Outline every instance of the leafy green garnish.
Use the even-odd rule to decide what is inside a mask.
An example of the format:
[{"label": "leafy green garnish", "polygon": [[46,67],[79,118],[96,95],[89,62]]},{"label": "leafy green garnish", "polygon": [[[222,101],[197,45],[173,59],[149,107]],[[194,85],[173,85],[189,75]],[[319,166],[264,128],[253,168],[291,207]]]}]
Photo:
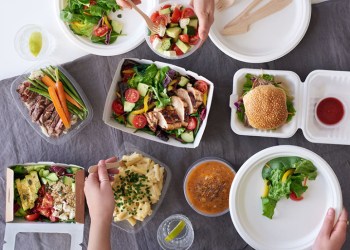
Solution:
[{"label": "leafy green garnish", "polygon": [[262,199],[263,211],[263,215],[271,219],[272,219],[274,212],[275,206],[276,208],[277,201],[269,198],[267,197],[263,198],[260,199]]}]

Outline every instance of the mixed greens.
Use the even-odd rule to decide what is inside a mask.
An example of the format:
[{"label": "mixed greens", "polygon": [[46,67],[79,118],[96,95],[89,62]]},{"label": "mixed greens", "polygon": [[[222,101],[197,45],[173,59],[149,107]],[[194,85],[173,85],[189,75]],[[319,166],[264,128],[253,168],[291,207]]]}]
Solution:
[{"label": "mixed greens", "polygon": [[[283,89],[280,84],[282,83],[280,82],[275,81],[275,77],[273,75],[265,74],[258,75],[250,74],[249,73],[244,76],[246,80],[243,86],[243,92],[241,97],[233,104],[235,105],[237,109],[236,113],[239,120],[247,126],[249,125],[246,117],[244,104],[243,101],[243,96],[249,92],[249,91],[258,86],[263,85],[271,84],[275,86]],[[286,102],[288,114],[287,122],[291,121],[296,112],[296,111],[293,104],[293,98],[287,95],[287,100]]]},{"label": "mixed greens", "polygon": [[167,66],[159,68],[154,64],[141,64],[131,60],[126,60],[122,66],[121,75],[122,79],[117,85],[116,98],[112,105],[114,118],[120,123],[128,127],[134,128],[156,136],[165,141],[172,137],[184,143],[192,143],[206,115],[206,107],[209,85],[204,81],[198,80],[188,75],[183,75]]},{"label": "mixed greens", "polygon": [[74,222],[75,216],[75,173],[81,168],[75,167],[69,167],[53,166],[42,164],[36,165],[17,165],[12,167],[14,174],[14,215],[17,217],[23,217],[29,221],[46,221],[57,222],[61,221],[68,222]]},{"label": "mixed greens", "polygon": [[265,164],[262,170],[262,178],[264,179],[265,185],[263,194],[261,198],[262,202],[263,215],[271,219],[274,214],[274,210],[278,201],[283,198],[289,198],[296,201],[303,199],[302,194],[309,188],[306,184],[307,180],[315,180],[317,176],[317,169],[310,160],[308,160],[294,156],[289,157],[280,157],[271,160]]},{"label": "mixed greens", "polygon": [[68,0],[65,8],[61,11],[60,16],[63,21],[67,23],[74,34],[89,38],[94,43],[106,44],[106,45],[114,43],[121,34],[122,36],[122,24],[116,20],[112,20],[107,16],[112,12],[114,12],[120,8],[115,0]]}]

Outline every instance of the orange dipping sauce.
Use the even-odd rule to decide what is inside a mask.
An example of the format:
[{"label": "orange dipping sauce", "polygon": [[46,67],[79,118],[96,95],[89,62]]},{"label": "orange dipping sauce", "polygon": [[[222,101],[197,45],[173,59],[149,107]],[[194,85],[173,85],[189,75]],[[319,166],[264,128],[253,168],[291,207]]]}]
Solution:
[{"label": "orange dipping sauce", "polygon": [[185,190],[188,201],[195,209],[204,214],[213,215],[221,213],[228,209],[229,205],[229,194],[231,185],[235,175],[232,169],[224,163],[213,160],[208,160],[208,161],[201,163],[193,168],[189,173],[185,182]]}]

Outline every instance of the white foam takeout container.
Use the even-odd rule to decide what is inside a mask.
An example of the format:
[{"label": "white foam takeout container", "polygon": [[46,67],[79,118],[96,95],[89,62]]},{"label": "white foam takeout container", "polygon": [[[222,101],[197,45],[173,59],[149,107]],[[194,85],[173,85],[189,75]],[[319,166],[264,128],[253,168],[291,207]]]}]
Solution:
[{"label": "white foam takeout container", "polygon": [[[186,70],[183,68],[174,65],[161,62],[142,59],[130,58],[124,58],[119,63],[106,99],[103,115],[103,121],[108,125],[112,127],[127,133],[135,135],[139,137],[153,141],[158,142],[177,147],[188,148],[196,148],[199,144],[203,135],[207,122],[212,101],[214,88],[214,84],[207,79],[191,71]],[[154,63],[158,67],[163,67],[167,66],[183,75],[188,75],[193,77],[198,80],[202,80],[209,84],[209,89],[206,110],[206,116],[202,123],[200,127],[193,143],[189,143],[185,144],[178,141],[170,137],[167,142],[163,141],[154,135],[147,134],[146,132],[140,131],[135,132],[136,129],[127,127],[117,122],[113,117],[112,104],[116,97],[115,92],[116,94],[117,84],[121,79],[121,68],[125,60],[131,60],[135,61],[139,63],[150,64]]]},{"label": "white foam takeout container", "polygon": [[[69,234],[71,237],[71,245],[70,249],[81,249],[80,245],[83,241],[85,210],[84,182],[85,178],[84,168],[78,167],[80,166],[49,162],[40,162],[36,163],[15,164],[7,167],[6,184],[6,226],[4,240],[6,242],[3,246],[4,250],[15,249],[15,242],[17,233],[23,232],[42,233],[60,233]],[[14,171],[10,168],[17,165],[27,166],[36,165],[41,165],[43,164],[51,166],[72,167],[77,167],[82,169],[75,174],[76,192],[76,213],[75,219],[76,223],[57,223],[34,221],[27,221],[23,218],[18,217],[14,217],[13,208],[14,204]]]},{"label": "white foam takeout container", "polygon": [[[267,148],[251,156],[241,167],[236,175],[230,190],[229,205],[230,213],[232,221],[237,231],[240,235],[252,248],[262,250],[306,250],[311,248],[321,228],[328,209],[334,207],[337,219],[340,215],[343,205],[343,199],[340,184],[334,172],[329,164],[317,154],[304,148],[295,146],[283,145]],[[297,202],[284,198],[279,201],[276,206],[274,216],[270,219],[262,215],[261,195],[264,188],[264,181],[261,174],[264,165],[273,158],[296,156],[312,161],[317,169],[317,178],[307,182],[308,189],[303,195],[304,199]]]},{"label": "white foam takeout container", "polygon": [[[254,69],[243,68],[237,71],[233,78],[233,91],[230,97],[231,117],[231,129],[237,134],[242,135],[267,137],[288,138],[293,136],[299,128],[302,129],[303,133],[307,140],[316,143],[339,144],[350,145],[350,122],[347,118],[347,114],[350,106],[350,100],[346,97],[350,95],[350,72],[340,71],[314,70],[310,73],[303,83],[297,74],[291,71],[274,70]],[[247,73],[256,74],[267,74],[274,75],[277,82],[282,82],[281,86],[286,90],[288,95],[294,98],[293,102],[296,113],[292,120],[279,128],[275,130],[260,130],[253,128],[245,127],[243,123],[237,119],[235,103],[242,94],[242,89],[245,82],[245,76]],[[316,105],[318,101],[327,97],[334,97],[342,101],[345,111],[344,117],[339,126],[331,127],[325,127],[316,120],[315,113]]]}]

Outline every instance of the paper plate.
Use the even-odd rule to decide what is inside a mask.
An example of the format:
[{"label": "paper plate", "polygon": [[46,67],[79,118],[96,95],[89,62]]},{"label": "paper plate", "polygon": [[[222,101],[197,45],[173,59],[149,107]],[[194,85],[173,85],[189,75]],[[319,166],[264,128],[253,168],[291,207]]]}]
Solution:
[{"label": "paper plate", "polygon": [[[114,13],[110,14],[110,17],[122,23],[123,25],[123,29],[122,33],[127,35],[123,36],[119,36],[117,40],[113,44],[107,45],[92,43],[88,38],[76,35],[72,32],[66,23],[60,19],[60,11],[65,7],[67,0],[56,0],[54,5],[56,18],[60,27],[63,31],[66,36],[76,45],[82,49],[92,54],[104,56],[110,56],[122,54],[132,50],[138,46],[143,42],[145,38],[145,34],[146,24],[142,18],[136,11],[128,9],[118,11]],[[142,10],[149,15],[152,9],[153,9],[158,5],[159,1],[157,0],[147,0],[142,2],[138,7]],[[121,18],[117,18],[119,14],[121,14]]]},{"label": "paper plate", "polygon": [[[332,207],[335,208],[337,219],[342,208],[342,196],[340,186],[337,178],[333,171],[326,161],[316,154],[304,148],[293,146],[275,146],[261,151],[255,154],[244,163],[237,173],[231,187],[229,201],[231,218],[237,231],[244,240],[252,247],[256,249],[277,250],[295,249],[302,250],[311,248],[319,232],[328,208]],[[303,195],[304,199],[298,202],[287,199],[281,199],[277,204],[274,215],[272,220],[262,215],[261,196],[264,184],[261,174],[262,168],[266,162],[275,158],[283,156],[298,156],[310,160],[317,167],[318,173],[316,180],[312,181],[308,181],[308,189]]]},{"label": "paper plate", "polygon": [[[223,52],[233,58],[242,61],[252,63],[259,63],[268,62],[280,58],[294,49],[304,36],[308,27],[311,15],[311,6],[309,0],[295,0],[284,9],[257,22],[251,25],[249,31],[244,34],[233,36],[224,36],[219,33],[223,27],[246,8],[250,4],[252,0],[243,0],[234,2],[233,6],[221,12],[216,11],[214,24],[213,24],[209,35],[214,44]],[[264,0],[258,7],[267,3],[268,1]]]}]

